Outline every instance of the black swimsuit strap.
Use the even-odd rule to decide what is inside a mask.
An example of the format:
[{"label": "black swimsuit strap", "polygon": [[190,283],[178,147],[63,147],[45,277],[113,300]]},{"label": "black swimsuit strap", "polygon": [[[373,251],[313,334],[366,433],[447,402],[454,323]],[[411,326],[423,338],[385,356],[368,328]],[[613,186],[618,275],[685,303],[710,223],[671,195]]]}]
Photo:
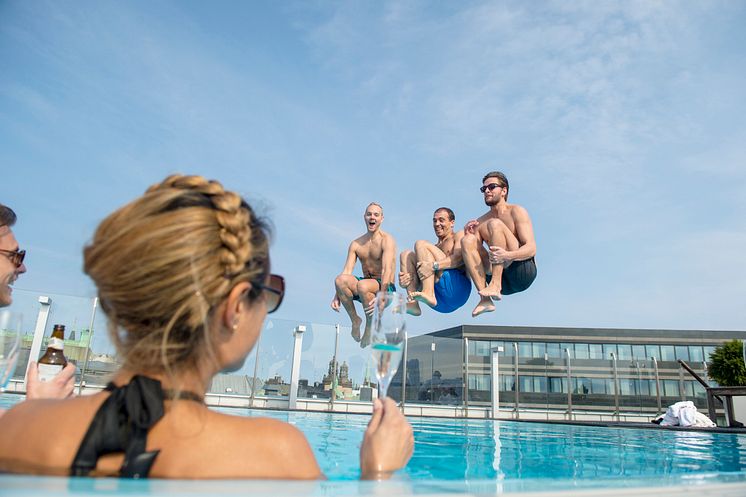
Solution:
[{"label": "black swimsuit strap", "polygon": [[83,439],[71,466],[71,476],[86,476],[95,468],[98,460],[102,455],[113,453],[124,453],[124,461],[120,469],[120,477],[136,478],[147,477],[159,451],[145,452],[148,430],[162,418],[164,413],[163,403],[165,395],[160,382],[137,374],[131,380],[129,384],[117,387],[112,384],[107,385],[106,390],[112,394],[106,399],[96,413],[90,426]]}]

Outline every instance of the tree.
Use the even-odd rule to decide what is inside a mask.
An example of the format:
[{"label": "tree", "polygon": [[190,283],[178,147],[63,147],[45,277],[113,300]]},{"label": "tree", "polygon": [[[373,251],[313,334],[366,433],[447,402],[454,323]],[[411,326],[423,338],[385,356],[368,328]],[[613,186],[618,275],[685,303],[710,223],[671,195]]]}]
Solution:
[{"label": "tree", "polygon": [[708,375],[713,379],[721,386],[741,386],[746,385],[746,366],[743,355],[743,343],[739,340],[734,339],[717,347],[712,354],[708,366]]}]

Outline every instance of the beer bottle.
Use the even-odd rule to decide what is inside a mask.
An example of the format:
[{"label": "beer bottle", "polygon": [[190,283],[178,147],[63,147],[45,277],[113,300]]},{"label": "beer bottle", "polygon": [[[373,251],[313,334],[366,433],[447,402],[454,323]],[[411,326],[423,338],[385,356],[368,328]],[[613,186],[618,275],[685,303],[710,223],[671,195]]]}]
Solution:
[{"label": "beer bottle", "polygon": [[38,364],[39,377],[40,381],[48,381],[54,378],[67,364],[67,360],[63,353],[64,345],[64,335],[65,325],[57,324],[53,326],[53,331],[48,343],[48,347],[44,355],[39,359]]}]

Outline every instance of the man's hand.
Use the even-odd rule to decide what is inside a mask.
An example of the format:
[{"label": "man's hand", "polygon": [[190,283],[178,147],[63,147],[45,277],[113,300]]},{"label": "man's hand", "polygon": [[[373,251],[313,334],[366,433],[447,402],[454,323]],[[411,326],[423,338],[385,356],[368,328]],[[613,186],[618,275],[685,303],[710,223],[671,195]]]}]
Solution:
[{"label": "man's hand", "polygon": [[334,298],[331,302],[331,308],[338,313],[341,306],[341,303],[338,295],[335,294]]},{"label": "man's hand", "polygon": [[407,272],[400,272],[399,275],[399,283],[400,287],[404,288],[408,287],[412,280],[411,274]]},{"label": "man's hand", "polygon": [[417,263],[417,273],[421,280],[430,277],[434,273],[433,268],[433,261],[423,261]]},{"label": "man's hand", "polygon": [[63,399],[72,395],[76,369],[75,365],[70,362],[50,381],[44,382],[39,380],[37,363],[32,361],[29,366],[27,381],[27,392],[26,396],[28,400],[37,399]]},{"label": "man's hand", "polygon": [[489,260],[491,264],[503,264],[510,261],[509,252],[503,248],[498,246],[490,246],[489,255]]},{"label": "man's hand", "polygon": [[478,220],[471,220],[465,225],[464,229],[464,233],[467,234],[475,234],[477,233],[477,229],[479,225],[480,224]]}]

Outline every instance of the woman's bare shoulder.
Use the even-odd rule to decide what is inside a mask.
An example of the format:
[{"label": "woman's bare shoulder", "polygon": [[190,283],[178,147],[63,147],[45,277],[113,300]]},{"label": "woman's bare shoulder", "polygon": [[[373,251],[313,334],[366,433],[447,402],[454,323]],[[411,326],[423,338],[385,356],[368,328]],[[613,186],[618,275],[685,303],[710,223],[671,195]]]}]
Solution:
[{"label": "woman's bare shoulder", "polygon": [[250,471],[257,477],[306,479],[316,479],[322,476],[313,452],[304,435],[299,429],[287,423],[277,420],[263,417],[249,418],[213,412],[215,424],[215,429],[212,435],[213,443],[219,441],[231,450],[237,451],[244,461],[252,461]]}]

